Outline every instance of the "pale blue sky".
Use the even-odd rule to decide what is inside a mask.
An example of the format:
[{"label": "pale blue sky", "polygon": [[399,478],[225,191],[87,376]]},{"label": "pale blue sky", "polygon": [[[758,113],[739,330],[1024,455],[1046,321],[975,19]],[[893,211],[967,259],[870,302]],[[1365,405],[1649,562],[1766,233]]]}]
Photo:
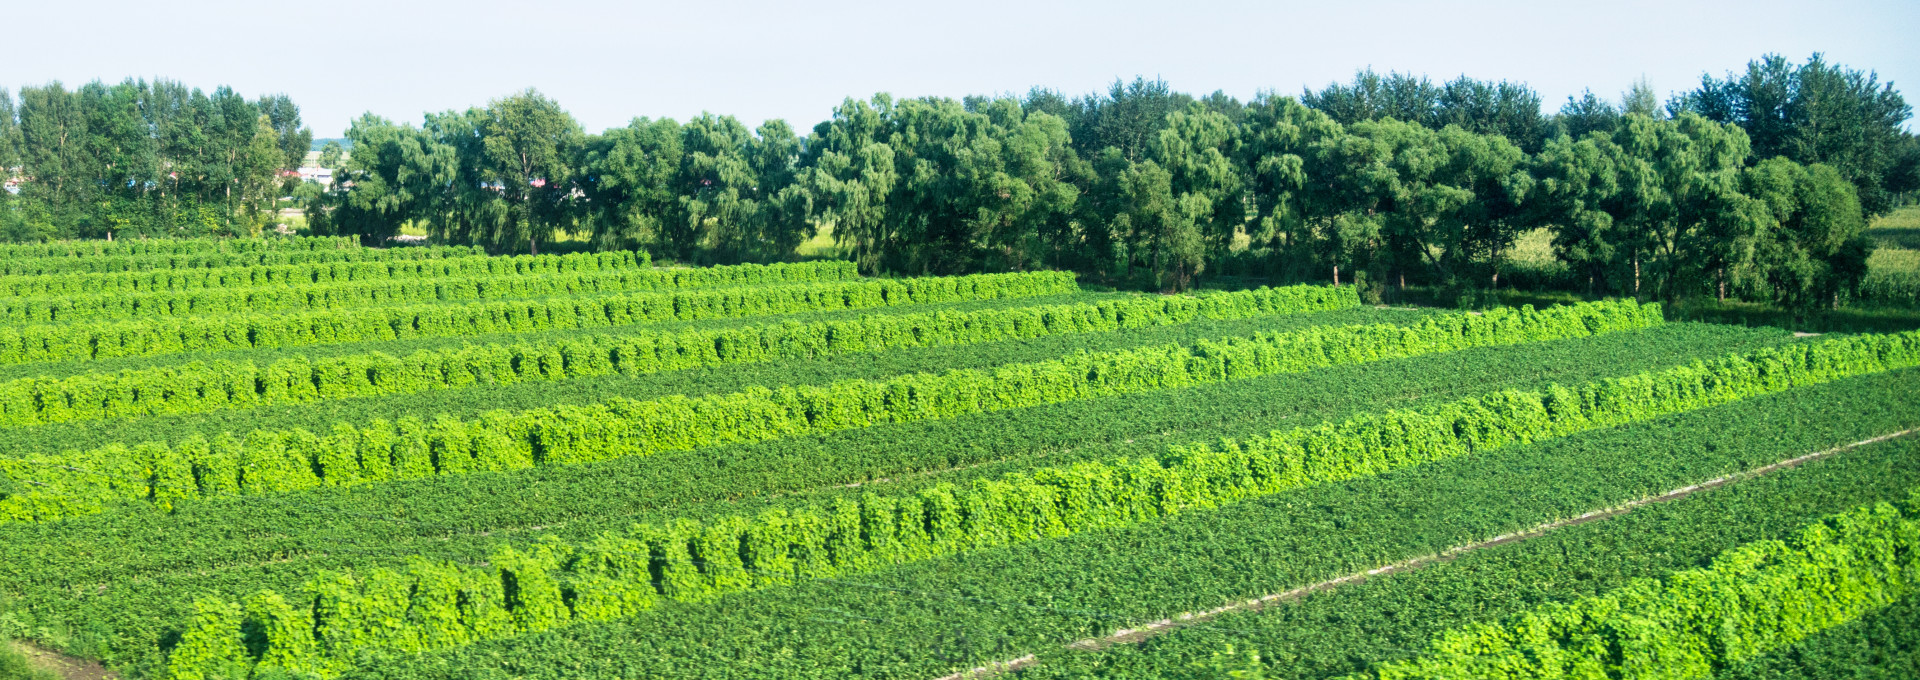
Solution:
[{"label": "pale blue sky", "polygon": [[1265,89],[1289,93],[1349,77],[1359,67],[1424,73],[1440,81],[1457,75],[1526,81],[1542,93],[1549,111],[1586,87],[1613,98],[1643,74],[1661,94],[1692,87],[1704,70],[1719,74],[1774,51],[1799,61],[1815,50],[1850,66],[1873,69],[1920,102],[1920,0],[1698,2],[1625,0],[1609,2],[1066,2],[986,0],[970,2],[613,2],[494,1],[114,2],[0,2],[0,32],[6,46],[0,86],[162,75],[204,88],[227,83],[248,96],[282,90],[295,98],[318,137],[336,136],[362,111],[415,122],[424,111],[464,108],[532,85],[556,99],[594,132],[638,116],[686,118],[704,111],[736,115],[750,124],[780,116],[804,133],[847,96],[863,98],[881,90],[904,96],[1021,92],[1038,84],[1076,94],[1101,88],[1116,77],[1161,76],[1177,89],[1200,94],[1221,89],[1244,100]]}]

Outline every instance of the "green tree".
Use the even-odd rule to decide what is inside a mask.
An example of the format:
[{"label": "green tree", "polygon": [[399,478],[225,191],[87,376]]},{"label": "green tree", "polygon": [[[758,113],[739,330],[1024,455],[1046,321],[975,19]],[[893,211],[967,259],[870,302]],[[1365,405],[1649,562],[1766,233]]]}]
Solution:
[{"label": "green tree", "polygon": [[1191,96],[1173,91],[1164,80],[1137,77],[1130,83],[1116,79],[1104,94],[1089,95],[1076,100],[1071,117],[1066,117],[1074,149],[1081,155],[1090,157],[1109,147],[1119,148],[1127,160],[1144,159],[1150,144],[1167,122],[1169,114],[1185,109],[1193,100]]},{"label": "green tree", "polygon": [[1232,119],[1203,102],[1195,102],[1183,110],[1168,114],[1166,124],[1149,144],[1147,156],[1169,175],[1170,191],[1180,204],[1187,207],[1208,206],[1206,213],[1193,216],[1193,228],[1206,254],[1215,257],[1224,255],[1247,220],[1243,175],[1234,160],[1240,155],[1240,128]]},{"label": "green tree", "polygon": [[1621,194],[1620,175],[1621,151],[1606,132],[1592,132],[1579,140],[1564,134],[1546,143],[1541,153],[1532,160],[1532,171],[1539,181],[1538,189],[1532,193],[1529,208],[1539,220],[1553,225],[1553,247],[1556,257],[1570,266],[1577,277],[1585,278],[1590,296],[1611,289],[1611,265],[1617,258],[1613,220]]},{"label": "green tree", "polygon": [[276,167],[283,170],[293,170],[302,166],[306,155],[310,150],[313,137],[311,129],[303,127],[299,108],[285,93],[261,96],[256,104],[262,115],[267,116],[276,139],[276,145],[283,154]]},{"label": "green tree", "polygon": [[269,115],[263,114],[256,119],[254,135],[236,169],[242,213],[247,220],[250,232],[257,235],[259,229],[272,222],[277,216],[277,200],[286,186],[279,177],[287,157],[280,144],[280,136],[274,128]]},{"label": "green tree", "polygon": [[[1356,235],[1351,232],[1332,229],[1329,220],[1347,210],[1344,195],[1326,183],[1313,180],[1322,177],[1320,145],[1345,136],[1344,128],[1323,112],[1309,108],[1292,97],[1263,94],[1248,105],[1242,126],[1239,164],[1251,205],[1251,221],[1248,226],[1249,248],[1265,248],[1270,269],[1277,279],[1314,278],[1322,266],[1351,268],[1350,249],[1355,243],[1342,237],[1322,248],[1315,234]],[[1328,253],[1341,254],[1331,262],[1321,262]]]},{"label": "green tree", "polygon": [[1322,112],[1343,125],[1389,118],[1403,122],[1432,127],[1443,91],[1427,78],[1393,72],[1382,75],[1369,68],[1356,73],[1350,84],[1331,83],[1317,93],[1309,89],[1304,91],[1301,100],[1307,106]]},{"label": "green tree", "polygon": [[1577,99],[1570,96],[1552,121],[1557,133],[1578,140],[1593,132],[1610,133],[1618,125],[1621,113],[1615,106],[1597,96],[1589,90]]},{"label": "green tree", "polygon": [[624,127],[612,129],[587,139],[583,164],[586,176],[583,183],[594,242],[601,250],[651,248],[661,255],[671,254],[663,246],[663,222],[678,208],[675,184],[682,165],[682,134],[680,126],[671,119],[652,120],[637,117]]},{"label": "green tree", "polygon": [[555,102],[531,88],[523,92],[490,102],[477,125],[484,153],[481,175],[510,207],[508,218],[496,221],[483,238],[492,248],[503,250],[515,249],[519,243],[527,243],[529,253],[538,253],[538,242],[550,239],[555,229],[574,228],[570,213],[575,163],[584,140],[580,125]]},{"label": "green tree", "polygon": [[89,130],[79,97],[56,81],[40,87],[22,87],[20,93],[21,175],[31,179],[22,189],[23,197],[39,203],[47,216],[62,223],[69,223],[77,218],[77,211],[92,198],[97,185],[89,181],[95,173],[95,160],[88,152]]},{"label": "green tree", "polygon": [[1798,67],[1777,54],[1749,62],[1745,74],[1729,74],[1722,80],[1703,74],[1701,87],[1676,99],[1669,108],[1692,112],[1719,122],[1739,124],[1751,138],[1755,159],[1783,157],[1805,164],[1829,165],[1854,184],[1863,210],[1870,216],[1891,211],[1898,195],[1920,189],[1920,146],[1903,127],[1913,111],[1891,83],[1880,84],[1876,74],[1829,63],[1818,52]]},{"label": "green tree", "polygon": [[1622,94],[1621,99],[1620,113],[1624,115],[1638,115],[1656,119],[1664,117],[1658,99],[1653,90],[1649,81],[1644,77],[1635,80],[1630,89]]},{"label": "green tree", "polygon": [[335,186],[317,210],[310,211],[309,224],[317,233],[359,236],[365,244],[378,245],[398,234],[402,226],[412,220],[431,221],[444,217],[445,202],[450,199],[456,164],[454,149],[409,125],[398,125],[368,112],[353,122],[345,134],[355,150],[334,168]]},{"label": "green tree", "polygon": [[321,148],[318,159],[319,166],[330,169],[340,167],[346,153],[344,147],[337,140],[328,140]]},{"label": "green tree", "polygon": [[1857,289],[1866,272],[1866,260],[1873,247],[1864,234],[1866,227],[1854,187],[1836,168],[1817,164],[1806,167],[1785,158],[1766,159],[1743,174],[1744,189],[1762,203],[1773,226],[1759,246],[1758,264],[1775,302],[1792,309],[1805,311],[1824,306],[1838,306],[1840,301]]}]

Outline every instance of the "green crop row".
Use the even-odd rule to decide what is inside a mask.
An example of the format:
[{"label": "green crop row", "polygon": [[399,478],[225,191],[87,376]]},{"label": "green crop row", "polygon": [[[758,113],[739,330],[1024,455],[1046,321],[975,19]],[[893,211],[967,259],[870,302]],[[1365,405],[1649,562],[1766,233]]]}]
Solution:
[{"label": "green crop row", "polygon": [[881,423],[922,421],[1110,395],[1140,392],[1486,346],[1580,337],[1662,323],[1658,304],[1598,302],[1534,312],[1531,308],[1427,318],[1411,326],[1321,327],[1210,342],[1083,354],[1056,360],[892,378],[687,397],[677,395],[645,401],[616,399],[602,404],[485,412],[477,420],[401,418],[397,425],[378,420],[362,428],[340,422],[327,437],[302,430],[256,430],[243,437],[191,438],[171,446],[157,442],[0,460],[0,477],[32,486],[0,500],[0,520],[37,521],[94,512],[110,502],[151,501],[168,507],[175,500],[212,496],[273,494],[299,489],[592,461],[865,427]]},{"label": "green crop row", "polygon": [[411,338],[468,336],[492,333],[620,326],[671,320],[689,320],[1059,294],[1079,290],[1070,272],[1034,272],[1019,274],[989,274],[944,278],[861,281],[520,301],[494,301],[311,312],[8,327],[0,327],[0,363],[85,360],[204,351],[294,346]]},{"label": "green crop row", "polygon": [[[1229,642],[1271,654],[1267,677],[1325,678],[1364,669],[1364,661],[1411,656],[1445,629],[1613,588],[1581,588],[1582,580],[1621,562],[1637,567],[1661,560],[1672,567],[1626,574],[1629,579],[1697,567],[1726,547],[1769,537],[1846,508],[1904,495],[1920,482],[1920,448],[1910,439],[1870,446],[1695,496],[1445,560],[1408,572],[1271,603],[1255,615],[1231,615],[1181,628],[1182,613],[1204,611],[1420,558],[1692,484],[1920,424],[1914,387],[1920,371],[1907,369],[1800,388],[1696,411],[1284,493],[1118,529],[1096,531],[725,596],[709,603],[668,602],[635,616],[419,654],[368,654],[345,677],[373,680],[708,678],[719,667],[731,678],[936,678],[1028,654],[1081,656],[1117,659],[1099,675],[1071,667],[1036,677],[1205,678],[1191,666]],[[1525,569],[1480,581],[1514,602],[1488,617],[1476,592],[1438,588],[1399,589],[1394,600],[1354,601],[1347,593],[1381,593],[1391,584],[1485,565],[1479,556],[1506,552],[1505,546],[1555,546],[1552,538],[1625,523],[1646,529],[1648,552],[1591,556],[1559,570]],[[365,575],[378,566],[404,572],[405,561],[339,546],[292,578],[281,561],[234,566],[274,574],[273,585],[248,587],[223,573],[171,583],[186,590],[171,608],[176,626],[188,622],[194,597],[215,591],[236,602],[265,586],[289,594],[325,567]],[[1730,496],[1753,499],[1709,527],[1729,540],[1686,552],[1707,540],[1640,519]],[[1171,618],[1182,630],[1135,645],[1114,645],[1096,653],[1078,651],[1072,643]],[[478,538],[457,550],[422,531],[411,552],[483,567],[489,553]],[[487,538],[529,550],[537,536],[562,533],[569,544],[590,543],[599,533],[568,525]],[[1142,658],[1178,637],[1209,642],[1196,656]],[[1817,503],[1811,513],[1773,503],[1792,499],[1746,492],[1786,487]],[[1417,619],[1437,610],[1457,614],[1436,626]],[[1579,557],[1546,550],[1544,561],[1561,566]],[[1287,615],[1305,610],[1327,614],[1311,622]],[[597,530],[626,530],[618,520],[594,523]],[[674,515],[649,514],[636,520],[664,524]],[[92,616],[113,616],[105,597]],[[85,583],[120,588],[118,578]],[[858,496],[859,488],[820,495]],[[701,519],[728,514],[714,506]]]},{"label": "green crop row", "polygon": [[131,272],[173,269],[191,269],[308,263],[438,259],[484,255],[484,250],[477,247],[455,246],[421,246],[404,248],[241,252],[215,252],[139,255],[114,255],[98,257],[53,257],[0,259],[0,276],[37,276],[55,274]]},{"label": "green crop row", "polygon": [[348,250],[361,249],[357,237],[274,237],[241,239],[227,238],[156,239],[86,240],[0,245],[0,258],[89,257],[126,255],[193,254],[207,252],[228,252],[239,253],[320,250]]},{"label": "green crop row", "polygon": [[[976,481],[966,489],[943,483],[906,495],[868,494],[823,506],[767,510],[758,515],[637,526],[628,534],[609,533],[579,546],[550,540],[525,551],[503,549],[483,568],[416,560],[404,574],[375,569],[363,581],[344,574],[324,574],[309,582],[297,606],[266,590],[242,605],[206,598],[170,664],[171,678],[201,678],[210,670],[256,665],[310,673],[334,673],[363,651],[419,651],[550,629],[572,622],[620,619],[654,607],[660,598],[703,602],[723,594],[831,577],[976,550],[1131,525],[1249,498],[1477,452],[1650,419],[1804,385],[1920,364],[1920,332],[1893,336],[1864,336],[1768,350],[1544,393],[1501,392],[1418,412],[1393,411],[1212,447],[1177,447],[1162,456],[1080,463]],[[273,631],[251,652],[239,644],[242,628]]]},{"label": "green crop row", "polygon": [[1920,272],[1910,271],[1877,271],[1867,274],[1855,299],[1865,303],[1908,307],[1920,306]]},{"label": "green crop row", "polygon": [[662,291],[722,285],[772,285],[857,279],[856,267],[850,262],[829,262],[764,265],[751,264],[686,270],[638,269],[629,266],[608,271],[575,272],[512,276],[493,274],[448,278],[289,284],[247,289],[209,289],[139,294],[108,293],[76,296],[68,295],[0,300],[0,323],[57,323],[294,311],[352,309],[410,303],[513,299]]},{"label": "green crop row", "polygon": [[1834,516],[1805,527],[1786,540],[1763,540],[1720,553],[1709,567],[1679,572],[1662,579],[1642,579],[1603,595],[1566,603],[1551,603],[1498,624],[1483,624],[1444,634],[1419,658],[1385,663],[1352,678],[1356,680],[1414,680],[1432,678],[1539,679],[1564,678],[1701,678],[1884,608],[1913,591],[1920,580],[1920,494],[1902,504],[1879,503]]},{"label": "green crop row", "polygon": [[1833,678],[1873,678],[1891,680],[1920,678],[1920,598],[1910,596],[1887,608],[1843,625],[1831,628],[1791,646],[1716,673],[1717,680],[1825,680]]},{"label": "green crop row", "polygon": [[[650,267],[651,259],[647,252],[613,251],[615,252],[500,256],[470,255],[432,259],[309,262],[298,264],[268,264],[192,269],[167,269],[106,273],[83,273],[12,277],[0,277],[0,296],[23,297],[117,293],[148,293],[315,284],[373,280],[441,278],[458,276],[513,275],[609,271]],[[711,268],[666,270],[676,276],[701,276]]]},{"label": "green crop row", "polygon": [[[1577,384],[1795,341],[1787,333],[1717,325],[1673,324],[1573,341],[1502,346],[1206,385],[1155,395],[1126,395],[933,421],[500,474],[461,475],[266,497],[240,496],[177,504],[175,513],[152,512],[151,505],[45,523],[0,525],[0,601],[42,645],[123,666],[177,635],[196,596],[217,591],[236,601],[264,587],[290,594],[321,570],[404,569],[411,554],[478,565],[504,541],[523,547],[547,533],[577,544],[637,522],[756,514],[761,508],[818,505],[883,489],[893,495],[946,480],[960,485],[1038,466],[1146,455],[1174,442],[1246,437],[1391,408],[1423,408],[1506,388],[1540,391],[1551,383]],[[1769,412],[1739,426],[1791,428],[1793,438],[1771,438],[1766,449],[1735,441],[1736,426],[1721,441],[1740,469],[1826,446],[1835,429],[1885,432],[1886,407],[1871,407],[1886,384],[1899,385],[1905,371],[1798,390],[1690,414],[1690,418],[1790,401],[1818,410],[1822,395],[1857,384],[1847,399],[1826,406],[1859,416],[1813,429],[1790,426],[1794,416]],[[1605,482],[1639,489],[1670,488],[1722,473],[1673,459],[1699,434],[1692,429],[1660,440],[1659,460],[1632,472],[1679,474],[1643,484],[1608,474]],[[1440,547],[1509,530],[1470,521],[1431,535]],[[1479,458],[1446,461],[1389,477],[1396,480],[1473,467]],[[850,365],[885,358],[911,370],[913,351],[833,360]],[[1572,446],[1643,429],[1631,426],[1558,440]],[[1300,490],[1313,496],[1374,484],[1367,479]],[[798,379],[808,361],[750,366],[758,376],[792,365]],[[1384,316],[1389,310],[1328,312],[1341,319]],[[891,676],[933,678],[950,671],[936,666]],[[810,676],[762,667],[766,677],[843,677],[831,672]],[[1291,503],[1293,493],[1228,508]],[[895,650],[914,649],[921,641],[887,635]],[[141,536],[151,549],[123,551],[127,536]],[[1310,325],[1310,316],[1274,319],[1290,329]],[[1212,590],[1178,606],[1212,607]],[[1013,626],[1045,627],[1006,609]],[[1499,453],[1497,460],[1524,459],[1526,446]],[[1074,545],[1098,545],[1105,533],[1079,536]],[[932,350],[986,356],[979,346]],[[1094,340],[1133,336],[1136,332],[1061,338]],[[831,625],[795,644],[822,643]],[[754,597],[788,598],[796,591],[781,588]],[[1574,514],[1590,509],[1583,499],[1561,507]],[[649,628],[644,619],[624,619],[616,626]],[[914,572],[942,572],[941,563],[923,563]],[[1284,583],[1241,592],[1263,593],[1292,587]],[[1184,327],[1154,327],[1155,335],[1184,332]],[[1163,617],[1166,610],[1141,611],[1144,621]],[[670,607],[672,617],[707,607]],[[1181,516],[1211,522],[1227,513]],[[660,677],[650,670],[614,677]],[[1571,453],[1564,465],[1591,457]],[[1051,549],[1029,543],[1021,552]]]},{"label": "green crop row", "polygon": [[509,345],[494,344],[422,351],[397,358],[380,352],[320,358],[288,357],[264,366],[248,361],[221,361],[57,378],[26,378],[0,383],[0,428],[138,415],[191,413],[338,398],[418,393],[431,390],[608,375],[630,376],[688,368],[773,361],[904,348],[959,345],[1189,323],[1198,319],[1238,319],[1350,308],[1359,304],[1351,288],[1297,286],[1210,294],[1199,297],[1154,296],[1103,302],[957,312],[867,316],[843,321],[790,322],[777,326],[593,336]]}]

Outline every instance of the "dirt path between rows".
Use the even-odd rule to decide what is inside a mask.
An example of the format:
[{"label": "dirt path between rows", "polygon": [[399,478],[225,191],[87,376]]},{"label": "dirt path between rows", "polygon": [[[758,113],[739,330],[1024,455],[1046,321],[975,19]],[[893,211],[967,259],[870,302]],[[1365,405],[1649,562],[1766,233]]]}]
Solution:
[{"label": "dirt path between rows", "polygon": [[39,647],[23,641],[15,641],[11,643],[14,649],[25,657],[31,665],[49,671],[66,680],[117,680],[120,676],[94,661],[71,656]]},{"label": "dirt path between rows", "polygon": [[[1867,439],[1724,476],[1565,519],[1538,525],[1529,529],[1451,548],[1440,553],[1418,557],[1289,590],[1204,611],[1187,613],[1128,629],[1123,629],[1102,637],[1085,639],[1066,645],[1066,649],[1094,651],[1121,644],[1133,644],[1186,627],[1203,624],[1227,614],[1259,610],[1270,605],[1298,599],[1310,594],[1365,582],[1369,578],[1414,570],[1435,563],[1449,561],[1469,552],[1522,541],[1544,535],[1554,530],[1620,516],[1638,507],[1677,500],[1693,494],[1786,469],[1853,449],[1918,433],[1920,428],[1912,428]],[[1018,658],[993,663],[944,676],[937,680],[976,680],[1026,668],[1039,663],[1037,655],[1029,654]]]}]

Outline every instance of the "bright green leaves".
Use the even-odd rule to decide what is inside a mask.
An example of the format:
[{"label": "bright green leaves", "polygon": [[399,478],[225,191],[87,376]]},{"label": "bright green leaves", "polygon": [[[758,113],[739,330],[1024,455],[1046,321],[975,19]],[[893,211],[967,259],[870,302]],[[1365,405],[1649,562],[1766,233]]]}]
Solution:
[{"label": "bright green leaves", "polygon": [[1479,625],[1446,633],[1417,658],[1384,663],[1360,677],[1387,680],[1431,678],[1664,678],[1709,677],[1716,671],[1792,644],[1809,636],[1890,605],[1910,592],[1920,569],[1912,557],[1920,548],[1920,523],[1912,516],[1916,508],[1883,503],[1859,508],[1807,526],[1787,541],[1758,541],[1722,552],[1710,567],[1679,572],[1659,580],[1641,580],[1608,593],[1568,603],[1552,603],[1500,623]]}]

